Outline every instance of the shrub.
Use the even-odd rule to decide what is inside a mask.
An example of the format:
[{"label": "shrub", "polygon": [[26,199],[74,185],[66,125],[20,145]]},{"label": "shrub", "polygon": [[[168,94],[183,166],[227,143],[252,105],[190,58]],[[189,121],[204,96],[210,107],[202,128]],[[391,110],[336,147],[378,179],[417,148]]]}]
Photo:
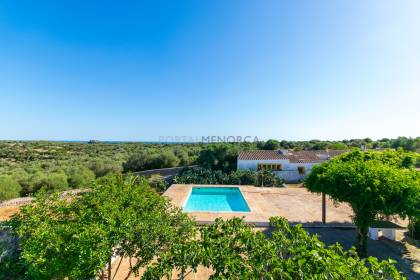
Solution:
[{"label": "shrub", "polygon": [[227,181],[227,175],[223,173],[223,172],[219,170],[215,171],[210,169],[199,167],[192,168],[186,168],[181,171],[179,175],[175,176],[174,183],[181,184],[225,184]]},{"label": "shrub", "polygon": [[141,151],[141,152],[131,155],[125,163],[123,163],[123,171],[126,172],[132,171],[133,172],[145,170],[149,167],[151,160],[150,154],[145,151]]},{"label": "shrub", "polygon": [[180,162],[179,158],[171,151],[164,151],[164,152],[157,154],[154,155],[151,162],[151,169],[157,169],[164,168],[177,167]]},{"label": "shrub", "polygon": [[258,185],[258,173],[254,171],[249,170],[247,171],[236,171],[235,177],[236,176],[238,176],[241,185],[254,185],[254,186]]},{"label": "shrub", "polygon": [[154,175],[152,175],[149,179],[148,177],[148,182],[151,188],[155,189],[158,192],[164,192],[168,188],[168,184],[164,177],[160,175],[156,174]]},{"label": "shrub", "polygon": [[34,183],[33,188],[33,192],[39,191],[41,188],[45,188],[47,192],[59,191],[63,191],[69,188],[67,180],[67,175],[63,172],[55,172],[57,173],[53,173],[43,174],[38,177]]},{"label": "shrub", "polygon": [[21,187],[17,180],[10,176],[1,176],[0,179],[0,201],[14,198],[19,197],[20,191],[21,191]]},{"label": "shrub", "polygon": [[259,171],[258,174],[259,183],[258,185],[266,187],[283,187],[284,185],[284,180],[271,171],[267,170],[262,170],[264,171]]},{"label": "shrub", "polygon": [[68,178],[68,184],[70,188],[83,188],[88,186],[95,178],[95,174],[88,168],[84,166],[79,166],[75,167],[70,167],[67,172]]},{"label": "shrub", "polygon": [[213,170],[205,168],[199,167],[195,167],[193,168],[187,168],[182,171],[179,175],[174,177],[174,182],[180,184],[218,184],[241,185],[250,185],[259,186],[263,185],[269,187],[282,187],[284,182],[283,180],[276,176],[273,172],[269,171],[263,171],[259,172],[250,170],[238,170],[231,172],[227,174],[219,170]]},{"label": "shrub", "polygon": [[111,163],[104,163],[106,162],[102,159],[97,159],[89,163],[89,169],[95,174],[96,178],[101,177],[107,175],[111,173],[117,173],[120,171],[120,167],[118,165]]},{"label": "shrub", "polygon": [[149,153],[145,151],[142,151],[129,157],[127,161],[123,164],[123,168],[124,172],[134,172],[152,169],[156,169],[174,167],[178,166],[181,160],[171,151],[165,151],[161,153]]},{"label": "shrub", "polygon": [[182,166],[186,166],[191,164],[191,158],[190,158],[188,153],[187,150],[183,149],[176,149],[175,148],[174,153],[179,160],[179,165]]}]

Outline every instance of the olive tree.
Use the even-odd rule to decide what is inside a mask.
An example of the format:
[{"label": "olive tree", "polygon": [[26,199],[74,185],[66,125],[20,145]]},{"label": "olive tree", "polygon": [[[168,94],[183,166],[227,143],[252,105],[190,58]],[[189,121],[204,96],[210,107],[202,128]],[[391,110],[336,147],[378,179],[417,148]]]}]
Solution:
[{"label": "olive tree", "polygon": [[305,180],[305,185],[311,192],[323,193],[327,194],[334,200],[338,202],[345,202],[350,205],[354,213],[353,219],[358,231],[356,247],[359,254],[364,257],[367,255],[367,235],[369,226],[373,223],[378,215],[393,215],[398,214],[402,216],[408,214],[406,209],[418,203],[413,197],[411,205],[407,205],[402,202],[409,201],[408,193],[412,193],[418,183],[416,171],[404,168],[403,163],[405,157],[403,153],[399,151],[395,152],[389,151],[383,153],[379,152],[362,152],[357,150],[352,152],[345,154],[319,166],[315,166]]}]

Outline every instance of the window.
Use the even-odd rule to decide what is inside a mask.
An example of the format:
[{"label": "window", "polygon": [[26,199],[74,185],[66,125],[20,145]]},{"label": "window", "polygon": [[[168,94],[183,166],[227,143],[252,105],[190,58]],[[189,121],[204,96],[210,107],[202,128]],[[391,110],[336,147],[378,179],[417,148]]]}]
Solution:
[{"label": "window", "polygon": [[257,170],[266,170],[277,171],[281,171],[282,169],[282,165],[280,164],[258,164],[257,166]]},{"label": "window", "polygon": [[298,166],[298,171],[300,175],[305,175],[305,167],[303,166]]}]

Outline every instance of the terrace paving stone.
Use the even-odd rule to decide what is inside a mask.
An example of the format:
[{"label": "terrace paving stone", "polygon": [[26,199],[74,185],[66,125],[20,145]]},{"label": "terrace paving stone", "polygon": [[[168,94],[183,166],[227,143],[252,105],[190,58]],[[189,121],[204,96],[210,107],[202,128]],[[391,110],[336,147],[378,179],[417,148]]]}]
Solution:
[{"label": "terrace paving stone", "polygon": [[[198,224],[207,224],[211,223],[218,217],[225,219],[236,217],[244,218],[245,221],[256,226],[267,227],[269,224],[269,218],[275,216],[281,216],[287,219],[290,223],[294,224],[299,223],[306,227],[354,227],[351,217],[353,213],[349,205],[344,203],[336,204],[327,196],[327,205],[326,210],[327,224],[322,224],[322,200],[321,195],[311,193],[304,188],[273,188],[249,186],[229,185],[222,186],[238,187],[241,191],[251,211],[247,212],[222,213],[212,212],[189,212],[188,215],[192,218],[196,220]],[[192,187],[197,185],[179,184],[173,184],[163,195],[169,198],[173,205],[182,208],[185,204],[191,191]],[[207,187],[221,187],[221,185],[199,185]]]}]

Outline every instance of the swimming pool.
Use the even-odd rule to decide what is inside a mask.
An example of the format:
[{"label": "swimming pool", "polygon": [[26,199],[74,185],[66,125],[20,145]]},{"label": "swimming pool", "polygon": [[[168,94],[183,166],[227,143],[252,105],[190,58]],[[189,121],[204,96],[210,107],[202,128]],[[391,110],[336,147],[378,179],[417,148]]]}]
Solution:
[{"label": "swimming pool", "polygon": [[189,212],[251,212],[239,188],[237,187],[204,187],[196,186],[198,187],[193,187],[184,207],[184,211]]}]

